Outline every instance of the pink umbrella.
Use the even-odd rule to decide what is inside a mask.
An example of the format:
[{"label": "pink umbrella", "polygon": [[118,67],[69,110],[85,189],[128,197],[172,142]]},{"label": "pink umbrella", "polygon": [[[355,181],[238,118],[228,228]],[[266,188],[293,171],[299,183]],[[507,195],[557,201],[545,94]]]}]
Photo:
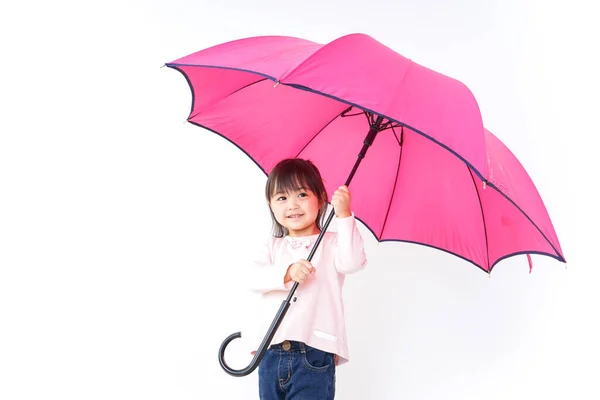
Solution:
[{"label": "pink umbrella", "polygon": [[[461,257],[488,273],[502,259],[518,254],[544,254],[565,262],[549,216],[533,183],[514,155],[492,134],[484,129],[477,103],[468,88],[460,82],[419,65],[365,35],[355,34],[342,37],[326,45],[289,37],[256,37],[229,42],[187,56],[166,65],[179,71],[187,78],[194,99],[188,121],[217,133],[238,146],[267,174],[283,158],[299,157],[312,160],[320,170],[330,194],[343,182],[348,186],[352,180],[353,211],[378,240],[404,241],[433,247]],[[231,369],[224,361],[225,347],[234,339],[242,336],[238,331],[225,339],[219,351],[219,361],[225,372],[235,376],[245,376],[256,368],[287,311],[297,287],[296,282],[281,307],[250,365],[242,370]],[[333,217],[332,211],[308,258],[309,262]]]}]

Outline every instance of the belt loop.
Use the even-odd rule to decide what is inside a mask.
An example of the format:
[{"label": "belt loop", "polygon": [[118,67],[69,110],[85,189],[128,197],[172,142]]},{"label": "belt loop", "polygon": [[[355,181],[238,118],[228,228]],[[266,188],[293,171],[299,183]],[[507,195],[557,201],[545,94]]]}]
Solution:
[{"label": "belt loop", "polygon": [[298,342],[299,344],[300,350],[302,354],[305,354],[306,353],[306,349],[304,343],[302,342]]}]

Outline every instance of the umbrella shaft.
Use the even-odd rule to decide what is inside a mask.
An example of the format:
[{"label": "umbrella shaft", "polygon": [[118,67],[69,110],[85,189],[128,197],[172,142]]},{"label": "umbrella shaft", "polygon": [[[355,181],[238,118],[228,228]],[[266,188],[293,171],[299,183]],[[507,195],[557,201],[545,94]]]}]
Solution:
[{"label": "umbrella shaft", "polygon": [[365,156],[368,149],[372,144],[378,132],[384,117],[378,116],[375,122],[371,127],[363,143],[364,143],[362,148],[358,155],[358,157],[346,181],[345,185],[348,186],[352,180],[362,160]]}]

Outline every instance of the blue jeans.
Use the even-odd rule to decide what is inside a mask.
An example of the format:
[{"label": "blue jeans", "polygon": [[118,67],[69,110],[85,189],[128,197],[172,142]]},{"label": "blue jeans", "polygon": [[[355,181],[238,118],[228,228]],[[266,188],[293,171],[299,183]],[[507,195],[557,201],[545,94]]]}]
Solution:
[{"label": "blue jeans", "polygon": [[259,390],[260,400],[333,400],[335,395],[335,372],[334,355],[309,346],[301,342],[285,341],[278,344],[272,345],[266,352],[258,368],[259,380]]}]

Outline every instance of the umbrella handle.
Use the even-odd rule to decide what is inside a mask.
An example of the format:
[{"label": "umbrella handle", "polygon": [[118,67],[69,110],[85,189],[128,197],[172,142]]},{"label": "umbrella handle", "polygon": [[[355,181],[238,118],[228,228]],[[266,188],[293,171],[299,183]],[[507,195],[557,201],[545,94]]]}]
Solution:
[{"label": "umbrella handle", "polygon": [[[238,370],[232,368],[227,365],[224,359],[225,349],[230,342],[242,336],[240,332],[233,333],[224,340],[220,346],[218,356],[220,365],[228,374],[238,377],[245,376],[251,373],[257,368],[290,306],[292,298],[298,286],[298,282],[295,282],[287,297],[283,302],[261,344],[255,354],[250,364],[245,368]],[[357,159],[346,181],[345,186],[349,185],[360,163],[374,140],[376,135],[382,128],[383,117],[379,116],[371,126]],[[332,209],[324,225],[311,250],[306,260],[310,262],[314,254],[335,214],[335,210]],[[292,301],[296,301],[295,297]]]},{"label": "umbrella handle", "polygon": [[[259,348],[255,354],[250,364],[245,368],[237,370],[228,366],[224,359],[225,349],[230,342],[242,336],[240,332],[234,333],[226,338],[221,345],[219,351],[219,362],[222,368],[229,374],[233,376],[240,377],[245,376],[253,372],[259,365],[275,333],[289,309],[290,303],[287,299],[282,304]],[[297,287],[298,283],[296,281],[293,290]]]}]

